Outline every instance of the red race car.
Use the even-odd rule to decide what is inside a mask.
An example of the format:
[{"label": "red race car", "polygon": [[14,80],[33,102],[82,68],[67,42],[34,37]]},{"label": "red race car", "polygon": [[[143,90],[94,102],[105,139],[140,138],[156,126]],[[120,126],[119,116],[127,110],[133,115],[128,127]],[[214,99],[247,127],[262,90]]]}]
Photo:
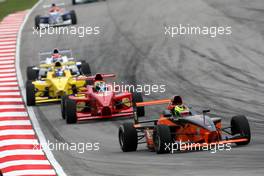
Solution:
[{"label": "red race car", "polygon": [[135,92],[132,93],[127,91],[123,92],[117,92],[113,84],[107,83],[103,78],[113,78],[116,76],[113,74],[96,74],[95,76],[91,76],[78,78],[87,80],[87,86],[84,92],[75,95],[71,95],[67,97],[62,97],[61,106],[62,116],[68,124],[76,123],[77,121],[97,119],[102,119],[118,117],[132,117],[136,111],[138,117],[144,116],[145,112],[144,107],[135,107],[136,103],[143,102],[143,99],[141,93]]},{"label": "red race car", "polygon": [[134,118],[135,123],[125,123],[119,127],[119,142],[123,152],[136,151],[138,144],[146,143],[149,150],[159,153],[167,153],[182,150],[197,150],[203,149],[209,146],[215,149],[217,148],[216,146],[230,145],[235,142],[238,145],[245,145],[249,143],[251,138],[250,126],[246,117],[244,116],[234,116],[231,120],[231,126],[222,128],[221,118],[212,118],[206,115],[210,110],[205,110],[200,115],[187,106],[183,104],[182,100],[180,96],[175,96],[172,100],[168,99],[162,100],[158,100],[147,102],[137,103],[137,106],[142,106],[169,103],[166,110],[165,109],[158,119],[141,121],[139,122],[137,117]]}]

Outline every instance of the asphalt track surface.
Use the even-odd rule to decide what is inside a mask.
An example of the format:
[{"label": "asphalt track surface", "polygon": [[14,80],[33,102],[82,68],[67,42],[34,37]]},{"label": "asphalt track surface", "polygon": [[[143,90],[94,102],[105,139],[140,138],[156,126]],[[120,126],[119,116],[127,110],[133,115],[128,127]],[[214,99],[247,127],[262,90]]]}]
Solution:
[{"label": "asphalt track surface", "polygon": [[[85,26],[101,26],[101,35],[79,38],[75,36],[47,35],[41,38],[36,35],[32,35],[35,15],[44,13],[44,9],[40,7],[35,10],[25,26],[22,36],[21,61],[21,68],[25,78],[26,67],[39,62],[37,55],[39,51],[49,50],[55,47],[62,48],[71,48],[77,56],[89,62],[94,73],[99,72],[114,73],[118,74],[118,81],[135,84],[166,84],[166,92],[162,94],[152,94],[144,99],[153,99],[169,97],[175,94],[181,94],[187,103],[192,104],[194,108],[198,110],[209,107],[213,113],[223,117],[224,124],[228,124],[232,116],[238,114],[245,114],[250,121],[252,133],[252,140],[249,146],[241,147],[233,147],[231,151],[220,151],[214,154],[207,152],[194,152],[160,155],[147,151],[144,145],[139,147],[139,151],[128,153],[121,152],[118,142],[118,126],[126,120],[102,121],[89,122],[72,125],[67,125],[61,118],[59,105],[50,105],[38,106],[34,108],[43,130],[48,140],[62,142],[100,142],[100,151],[86,152],[82,154],[66,151],[55,151],[54,155],[68,174],[73,176],[96,175],[122,176],[171,175],[263,175],[264,151],[263,129],[264,99],[264,79],[263,75],[264,65],[264,23],[263,19],[264,11],[264,4],[262,0],[235,0],[231,1],[203,0],[110,0],[102,2],[71,6],[70,1],[66,2],[66,8],[76,10],[78,18],[78,25]],[[213,38],[198,36],[183,36],[172,39],[164,35],[164,25],[174,25],[181,24],[213,25],[232,25],[232,35]],[[147,118],[155,118],[162,109],[152,107],[147,109]]]}]

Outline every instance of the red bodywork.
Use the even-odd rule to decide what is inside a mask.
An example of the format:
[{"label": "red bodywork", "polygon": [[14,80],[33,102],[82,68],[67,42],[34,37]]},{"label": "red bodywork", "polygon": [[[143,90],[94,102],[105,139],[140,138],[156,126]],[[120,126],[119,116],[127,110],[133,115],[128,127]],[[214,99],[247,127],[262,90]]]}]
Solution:
[{"label": "red bodywork", "polygon": [[[122,92],[118,93],[111,89],[105,92],[101,92],[95,91],[92,85],[88,85],[85,91],[81,93],[81,96],[69,96],[70,99],[75,101],[77,109],[76,114],[78,121],[82,120],[99,119],[107,118],[122,117],[133,117],[134,111],[132,100],[132,93],[128,92]],[[109,74],[108,75],[104,74],[97,74],[96,76],[92,76],[80,79],[92,80],[92,84],[99,79],[100,81],[103,78],[115,77],[115,75]],[[107,84],[107,88],[112,87],[112,84]]]}]

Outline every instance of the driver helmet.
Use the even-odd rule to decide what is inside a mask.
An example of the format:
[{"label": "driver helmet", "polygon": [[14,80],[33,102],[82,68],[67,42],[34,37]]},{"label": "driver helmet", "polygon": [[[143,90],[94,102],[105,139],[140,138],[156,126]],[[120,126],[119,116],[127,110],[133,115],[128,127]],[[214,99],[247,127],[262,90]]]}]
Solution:
[{"label": "driver helmet", "polygon": [[176,105],[173,110],[174,114],[175,115],[181,117],[189,115],[190,113],[188,108],[182,104],[183,105]]},{"label": "driver helmet", "polygon": [[56,47],[53,51],[52,57],[53,61],[53,62],[57,62],[59,59],[60,57],[61,59],[61,54],[60,56],[59,51]]},{"label": "driver helmet", "polygon": [[63,70],[60,68],[58,68],[55,73],[56,78],[57,77],[59,77],[63,76]]},{"label": "driver helmet", "polygon": [[98,92],[102,92],[106,91],[106,85],[104,81],[96,81],[94,84],[94,90]]}]

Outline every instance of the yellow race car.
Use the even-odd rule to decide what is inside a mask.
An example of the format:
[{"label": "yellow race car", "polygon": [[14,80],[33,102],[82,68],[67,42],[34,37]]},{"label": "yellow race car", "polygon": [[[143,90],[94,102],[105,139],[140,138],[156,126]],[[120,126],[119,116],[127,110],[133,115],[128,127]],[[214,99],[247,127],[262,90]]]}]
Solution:
[{"label": "yellow race car", "polygon": [[[87,84],[85,80],[78,80],[77,77],[82,75],[78,72],[74,72],[71,68],[72,63],[68,62],[65,63],[61,62],[56,62],[49,64],[41,64],[39,69],[39,71],[44,71],[44,73],[39,74],[35,80],[28,80],[26,84],[26,97],[28,106],[33,106],[37,104],[42,103],[61,101],[62,96],[76,94],[84,89]],[[83,69],[86,68],[85,72],[90,74],[90,68],[88,63],[85,63]]]}]

